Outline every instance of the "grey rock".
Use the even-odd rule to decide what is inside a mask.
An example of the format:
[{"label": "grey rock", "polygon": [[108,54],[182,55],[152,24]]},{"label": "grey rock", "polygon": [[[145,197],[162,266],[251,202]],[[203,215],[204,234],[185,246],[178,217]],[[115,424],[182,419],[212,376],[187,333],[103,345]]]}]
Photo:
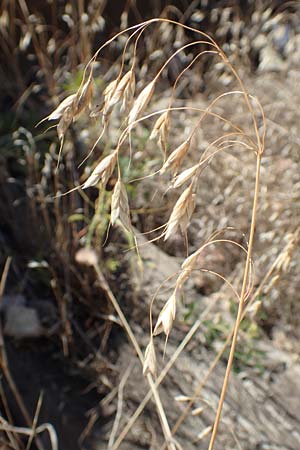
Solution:
[{"label": "grey rock", "polygon": [[39,337],[43,334],[43,327],[42,327],[36,310],[25,306],[16,304],[8,308],[5,313],[4,335],[12,336],[18,339],[26,338]]}]

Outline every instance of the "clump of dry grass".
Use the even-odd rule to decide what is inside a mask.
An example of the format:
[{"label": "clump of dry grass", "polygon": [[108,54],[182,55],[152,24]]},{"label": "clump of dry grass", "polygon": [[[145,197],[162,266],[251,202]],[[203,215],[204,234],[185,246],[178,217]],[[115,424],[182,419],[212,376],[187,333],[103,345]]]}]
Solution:
[{"label": "clump of dry grass", "polygon": [[[197,250],[186,258],[182,265],[182,270],[176,282],[174,291],[165,304],[158,317],[156,325],[152,328],[152,314],[150,310],[150,341],[143,359],[135,338],[117,302],[107,287],[105,289],[115,308],[142,363],[156,402],[163,430],[168,447],[174,449],[178,445],[172,436],[164,411],[152,378],[157,372],[154,341],[154,337],[163,331],[168,339],[176,317],[176,306],[183,286],[197,267],[199,256],[203,249],[213,244],[222,243],[237,245],[244,251],[245,261],[241,285],[235,287],[219,274],[215,273],[230,285],[238,301],[238,310],[234,328],[230,337],[231,345],[226,372],[215,421],[212,431],[209,449],[213,450],[232,365],[240,323],[244,315],[253,284],[252,271],[252,257],[260,181],[260,169],[265,137],[265,120],[262,108],[258,100],[249,95],[241,79],[223,51],[211,37],[205,33],[167,19],[153,19],[122,31],[101,46],[86,66],[81,84],[77,92],[64,100],[46,119],[58,121],[57,130],[62,152],[65,134],[78,115],[88,110],[90,104],[93,100],[93,83],[95,63],[101,51],[119,37],[129,34],[125,42],[118,75],[103,91],[103,102],[101,107],[97,107],[97,118],[102,113],[102,130],[88,153],[88,157],[92,155],[95,149],[107,131],[114,112],[119,116],[120,132],[114,149],[96,162],[95,167],[84,182],[73,190],[84,189],[101,184],[100,189],[104,189],[113,173],[117,168],[117,181],[113,192],[111,206],[111,225],[122,224],[125,229],[132,234],[129,204],[120,161],[129,146],[130,156],[134,161],[134,151],[132,140],[135,130],[144,122],[156,118],[149,138],[157,139],[164,158],[158,171],[162,177],[170,171],[172,177],[168,182],[168,189],[178,189],[188,184],[176,201],[168,220],[162,227],[162,232],[154,240],[161,238],[168,240],[180,230],[185,236],[196,206],[196,200],[202,172],[217,158],[226,152],[246,152],[256,158],[256,168],[252,192],[253,200],[251,218],[246,248],[227,238],[218,238],[219,232],[215,233]],[[227,68],[238,85],[238,89],[229,91],[217,96],[209,105],[202,109],[198,108],[199,117],[189,135],[168,155],[168,136],[176,131],[172,126],[172,115],[180,109],[188,114],[190,107],[174,107],[177,83],[185,74],[203,55],[219,59]],[[184,43],[172,52],[161,65],[154,77],[145,83],[140,82],[140,93],[135,97],[135,72],[137,64],[137,49],[141,37],[151,26],[160,29],[186,29],[200,36],[199,40]],[[200,49],[192,61],[179,74],[174,84],[167,108],[145,114],[155,93],[161,76],[172,60],[180,53],[191,47]],[[202,152],[197,163],[190,167],[184,168],[194,138],[199,129],[205,126],[205,120],[213,116],[228,128],[221,136],[215,136]],[[219,101],[229,96],[237,100],[237,104],[245,106],[251,119],[251,129],[243,130],[240,125],[218,114],[214,110]],[[96,264],[95,269],[102,281],[102,285],[106,285]],[[123,105],[117,112],[116,108],[122,99]]]},{"label": "clump of dry grass", "polygon": [[[52,118],[59,121],[57,129],[64,151],[62,163],[55,172],[58,159],[52,131],[45,136],[53,142],[44,156],[40,138],[34,138],[27,130],[21,129],[14,134],[13,154],[22,152],[20,167],[26,167],[26,193],[30,217],[23,220],[21,229],[14,228],[14,239],[29,243],[34,235],[35,254],[44,254],[46,262],[32,261],[38,265],[48,264],[49,286],[50,296],[54,294],[58,307],[58,332],[66,355],[73,351],[75,306],[79,303],[93,316],[94,300],[98,295],[92,270],[82,268],[73,263],[75,254],[78,262],[105,265],[102,243],[106,238],[105,228],[111,221],[113,240],[118,233],[117,224],[132,234],[132,223],[147,231],[159,228],[150,235],[165,249],[184,258],[189,240],[188,254],[198,252],[199,243],[205,242],[214,230],[234,226],[242,231],[237,240],[246,245],[255,174],[253,152],[256,147],[252,116],[241,93],[226,95],[209,106],[200,96],[196,98],[198,108],[187,98],[187,90],[197,94],[200,86],[213,96],[219,94],[219,90],[236,89],[235,75],[230,66],[202,44],[201,51],[189,39],[196,36],[166,21],[159,25],[159,33],[146,33],[147,27],[133,29],[138,32],[128,41],[126,32],[111,42],[114,54],[124,48],[123,56],[109,68],[103,58],[100,71],[98,62],[92,60],[77,92],[69,96]],[[254,304],[267,312],[269,325],[280,322],[299,328],[299,311],[294,301],[299,287],[297,262],[291,258],[292,253],[298,251],[299,235],[298,231],[299,213],[298,141],[296,127],[298,112],[296,101],[299,78],[291,70],[285,78],[285,90],[273,75],[264,85],[265,78],[262,74],[251,89],[260,97],[267,113],[269,134],[262,168],[264,180],[260,205],[255,264],[258,281],[269,266],[257,295],[262,298]],[[7,91],[15,95],[24,93],[18,104],[22,106],[30,92],[38,92],[46,82],[48,91],[55,101],[62,83],[70,80],[68,72],[89,57],[92,38],[103,20],[99,10],[93,15],[89,9],[89,21],[62,32],[53,13],[50,27],[42,11],[30,11],[30,2],[22,2],[22,11],[14,1],[4,2],[1,6],[1,45],[11,64],[1,67],[11,72],[18,81],[19,92],[9,82]],[[239,8],[210,8],[205,17],[211,16],[210,31],[215,30],[218,43],[226,42],[223,48],[236,68],[241,60],[262,71],[270,46],[285,59],[292,53],[292,68],[299,65],[296,48],[296,14],[286,17],[286,9],[296,10],[297,6],[279,5],[277,18],[275,1],[264,13],[264,6],[253,0],[251,7],[255,13],[240,17]],[[145,357],[149,359],[149,369],[145,366],[145,372],[155,372],[155,346],[158,338],[152,336],[153,331],[166,330],[167,338],[178,321],[178,296],[167,294],[160,313],[153,312],[155,319]],[[204,267],[224,243],[220,254],[231,272],[229,280],[237,288],[242,282],[243,251],[236,246],[223,242],[205,247],[197,257],[197,267]],[[20,198],[17,194],[14,206],[9,194],[1,203],[5,223],[11,224],[16,216],[23,217],[23,210],[15,209]],[[148,106],[134,91],[142,92],[154,79],[169,56],[185,45],[166,66],[150,89]],[[294,24],[288,44],[282,49],[276,48],[278,27],[289,29]],[[62,7],[53,1],[50,8],[59,6],[57,17],[64,13],[69,24],[77,20],[76,2],[74,8]],[[29,63],[36,77],[32,85],[23,67],[26,48],[37,64]],[[82,188],[65,197],[53,198],[53,191],[60,193],[72,189],[74,185],[100,187],[89,191],[90,200]],[[219,275],[229,275],[223,267],[212,282],[214,291],[224,282]],[[75,167],[84,153],[96,157],[88,159],[83,172]],[[202,10],[195,13],[186,23],[205,23]],[[198,278],[200,270],[181,270],[181,283],[187,276]],[[101,348],[105,348],[112,322],[106,321]],[[134,103],[139,115],[128,123],[128,116]],[[98,131],[93,145],[87,138],[88,130],[93,132]],[[228,36],[228,22],[234,21],[233,36]],[[136,189],[130,179],[144,177]],[[212,271],[201,270],[201,276],[212,278]],[[226,237],[235,239],[237,232],[227,230]],[[132,157],[130,171],[127,171],[128,155]],[[34,13],[34,25],[28,20],[30,13]],[[24,228],[29,229],[28,238],[23,237]],[[83,245],[86,253],[77,252],[78,247]],[[33,251],[26,248],[25,253],[31,256]],[[82,14],[83,2],[77,1]],[[167,77],[174,83],[170,90]],[[248,81],[245,68],[242,79]],[[78,41],[76,48],[67,44]],[[261,125],[260,116],[256,113],[257,123]],[[97,255],[91,251],[90,246],[97,249]],[[288,126],[283,127],[283,115]],[[97,2],[101,11],[104,3]],[[80,29],[81,39],[76,38]],[[131,195],[134,188],[137,197]],[[158,172],[150,178],[151,172]]]}]

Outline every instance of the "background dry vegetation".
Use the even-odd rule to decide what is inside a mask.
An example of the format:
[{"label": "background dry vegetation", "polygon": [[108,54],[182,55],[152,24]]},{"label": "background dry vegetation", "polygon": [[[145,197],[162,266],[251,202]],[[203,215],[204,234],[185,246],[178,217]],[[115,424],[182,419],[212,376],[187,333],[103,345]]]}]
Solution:
[{"label": "background dry vegetation", "polygon": [[[68,191],[86,179],[96,159],[116,144],[121,120],[117,110],[111,117],[109,128],[90,159],[78,168],[102,129],[100,121],[85,115],[70,127],[66,135],[61,163],[56,171],[59,145],[55,130],[34,126],[52,111],[62,99],[76,91],[80,84],[85,64],[97,48],[120,29],[160,15],[202,30],[214,37],[239,73],[249,92],[259,98],[266,115],[267,129],[254,253],[256,302],[257,310],[248,315],[242,325],[230,388],[216,449],[298,449],[300,440],[300,414],[295,399],[299,398],[300,280],[299,263],[300,215],[300,110],[300,6],[298,1],[183,1],[165,2],[81,0],[67,1],[2,0],[0,8],[0,102],[0,222],[1,310],[0,449],[52,448],[57,434],[59,449],[117,449],[113,443],[147,392],[141,370],[108,297],[107,290],[93,269],[76,263],[75,255],[82,246],[88,245],[96,250],[102,272],[123,310],[143,350],[147,345],[149,332],[148,309],[154,291],[171,273],[177,271],[186,254],[185,240],[179,232],[166,242],[159,241],[140,248],[145,270],[142,276],[136,254],[125,251],[135,243],[121,228],[108,227],[112,190],[117,180],[112,176],[105,190],[96,188],[59,197],[54,194]],[[161,386],[160,393],[171,427],[175,424],[198,384],[203,381],[215,356],[224,343],[234,321],[237,307],[232,295],[220,280],[208,273],[196,273],[188,286],[163,360],[163,338],[158,346],[160,370],[167,363],[186,334],[208,305],[213,307]],[[226,236],[244,244],[248,233],[255,173],[255,159],[248,151],[234,157],[227,152],[214,159],[201,176],[193,219],[188,230],[189,252],[195,251],[217,228],[234,227]],[[166,192],[167,176],[146,178],[138,182],[130,182],[158,170],[163,160],[157,141],[149,139],[154,120],[145,120],[131,137],[134,153],[129,171],[129,153],[121,157],[121,164],[129,197],[132,223],[139,235],[166,223],[177,197],[171,189]],[[178,85],[175,105],[203,108],[217,95],[237,88],[236,83],[223,63],[204,57],[187,72]],[[206,431],[213,421],[227,355],[226,350],[220,361],[176,435],[183,449],[208,448]],[[196,37],[192,33],[166,23],[143,35],[137,50],[137,92],[154,77],[164,60],[177,48]],[[159,449],[164,442],[154,403],[150,402],[120,445],[121,449]],[[220,273],[236,285],[242,280],[244,260],[240,252],[228,245],[212,248],[203,255],[203,267]],[[118,74],[124,38],[120,37],[100,54],[96,67],[94,109],[100,103],[103,90]],[[178,54],[163,73],[149,109],[153,111],[167,107],[172,86],[177,76],[191,61],[194,55],[192,48]],[[180,111],[173,114],[168,150],[173,149],[189,135],[197,119],[197,113]],[[193,139],[189,164],[198,160],[198,154],[220,133],[218,120],[209,117]],[[243,106],[229,97],[224,97],[214,111],[249,130],[251,119]],[[157,316],[166,294],[161,294],[153,313]],[[40,425],[46,423],[53,443]]]}]

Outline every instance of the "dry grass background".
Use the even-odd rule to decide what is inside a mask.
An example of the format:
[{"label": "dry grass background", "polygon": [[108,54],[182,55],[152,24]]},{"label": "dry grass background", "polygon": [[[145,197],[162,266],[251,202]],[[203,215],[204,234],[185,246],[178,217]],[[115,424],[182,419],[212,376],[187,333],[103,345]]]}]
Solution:
[{"label": "dry grass background", "polygon": [[[1,263],[3,268],[8,256],[13,255],[7,278],[3,278],[7,295],[3,298],[4,332],[12,334],[7,326],[8,304],[21,295],[22,308],[38,311],[40,327],[35,338],[29,335],[24,344],[5,336],[5,346],[2,350],[2,366],[6,382],[1,393],[1,417],[9,422],[8,411],[13,411],[11,422],[32,428],[32,417],[40,415],[36,404],[40,389],[47,385],[41,368],[37,369],[41,382],[26,395],[17,372],[23,370],[15,363],[16,351],[21,353],[23,344],[28,351],[41,343],[51,350],[46,357],[71,362],[66,371],[70,395],[62,393],[62,383],[50,393],[62,404],[62,423],[74,420],[66,410],[76,386],[70,372],[75,371],[86,386],[96,384],[95,396],[78,406],[78,434],[67,438],[68,427],[61,424],[45,394],[45,422],[53,422],[59,433],[61,448],[74,448],[85,424],[79,417],[98,402],[102,406],[90,409],[89,424],[96,418],[115,417],[119,373],[118,349],[122,340],[117,316],[107,300],[107,289],[91,269],[75,263],[75,256],[83,241],[96,247],[101,266],[112,289],[134,328],[146,311],[139,307],[140,297],[135,290],[131,266],[137,263],[123,250],[134,243],[118,229],[111,229],[107,235],[111,192],[117,182],[113,175],[105,192],[95,190],[88,195],[75,193],[59,198],[53,198],[54,192],[65,192],[83,181],[91,171],[93,157],[88,161],[84,172],[78,166],[99,134],[99,124],[87,117],[81,118],[66,134],[63,157],[56,173],[58,146],[53,129],[42,134],[33,127],[58,101],[78,88],[86,61],[97,39],[102,41],[106,23],[112,23],[104,2],[92,2],[85,22],[77,22],[85,2],[60,7],[55,1],[43,16],[39,7],[28,3],[3,1],[1,5],[1,25],[3,60],[1,78],[2,86],[1,97],[6,114],[1,118],[1,181],[0,214]],[[299,296],[299,141],[299,72],[300,38],[298,5],[290,2],[249,2],[250,14],[245,13],[237,4],[214,7],[194,2],[183,16],[175,7],[168,7],[164,14],[211,32],[229,55],[250,92],[260,99],[267,117],[267,133],[265,153],[262,164],[262,182],[254,254],[257,287],[279,254],[284,255],[274,268],[274,273],[260,294],[261,307],[252,324],[272,339],[276,348],[283,350],[297,361],[300,317]],[[248,230],[256,161],[244,151],[236,159],[226,153],[215,159],[203,173],[197,193],[195,214],[188,230],[190,252],[194,251],[214,230],[233,225],[242,232],[231,234],[245,243],[243,235]],[[156,177],[130,183],[132,179],[142,177],[160,167],[163,158],[156,142],[148,140],[153,122],[149,120],[139,127],[133,138],[134,153],[131,171],[127,171],[128,154],[121,162],[130,202],[133,225],[143,233],[166,223],[177,196],[166,190],[167,176],[163,179]],[[235,88],[232,78],[222,63],[214,67],[206,57],[179,83],[176,104],[205,108],[209,100],[225,90]],[[137,55],[139,69],[137,91],[155,74],[164,55],[170,54],[174,42],[178,44],[194,37],[165,27],[160,34],[144,37]],[[222,343],[233,318],[228,293],[217,280],[206,274],[196,274],[194,282],[200,297],[220,295],[226,299],[218,311],[204,326],[205,346],[215,332]],[[242,272],[241,254],[226,246],[205,255],[205,265],[224,274],[229,280],[239,282]],[[96,69],[95,96],[99,98],[104,88],[118,73],[119,60],[113,63],[125,41],[121,39],[103,54]],[[180,55],[163,75],[160,87],[151,100],[151,110],[166,108],[171,84],[181,69],[191,61],[193,52]],[[169,148],[174,148],[187,137],[196,119],[195,113],[184,114],[180,112],[171,116],[174,133],[170,133]],[[188,164],[197,160],[197,153],[220,132],[216,119],[208,119],[193,141]],[[219,102],[215,112],[248,128],[250,119],[242,106],[228,97]],[[116,143],[120,120],[118,111],[111,116],[107,135],[93,153],[96,158]],[[185,243],[179,233],[167,242],[156,242],[166,253],[182,260],[186,253]],[[184,317],[195,318],[200,306],[187,293],[177,333],[189,323]],[[17,433],[3,421],[3,446],[9,438],[18,449],[25,448]],[[235,369],[256,372],[258,363],[255,354],[241,361],[242,366]],[[129,20],[137,21],[137,9],[128,3]],[[214,338],[209,351],[219,348],[218,339]],[[32,371],[36,368],[36,359],[29,359]],[[144,337],[138,333],[142,346],[147,345]],[[247,328],[244,338],[251,339],[251,332]],[[31,376],[32,387],[36,378]],[[35,6],[35,15],[30,14]]]}]

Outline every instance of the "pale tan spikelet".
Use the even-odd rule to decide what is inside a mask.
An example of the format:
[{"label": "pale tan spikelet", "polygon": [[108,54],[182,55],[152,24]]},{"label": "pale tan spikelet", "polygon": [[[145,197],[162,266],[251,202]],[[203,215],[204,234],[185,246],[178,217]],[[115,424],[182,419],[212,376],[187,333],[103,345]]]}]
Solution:
[{"label": "pale tan spikelet", "polygon": [[48,119],[49,120],[56,120],[60,119],[68,107],[69,108],[73,106],[76,99],[77,94],[75,93],[65,98],[58,106],[47,118],[43,119],[44,120]]},{"label": "pale tan spikelet", "polygon": [[87,81],[80,90],[76,93],[69,96],[63,100],[60,104],[47,118],[49,120],[55,120],[62,119],[64,115],[68,114],[71,115],[72,113],[72,120],[78,117],[79,115],[86,107],[90,102],[92,96],[93,90],[93,80],[91,76]]},{"label": "pale tan spikelet", "polygon": [[70,106],[66,108],[61,117],[57,126],[57,133],[60,140],[62,140],[63,139],[66,132],[72,122],[74,115],[72,106]]},{"label": "pale tan spikelet", "polygon": [[141,92],[135,101],[131,110],[129,114],[128,125],[129,125],[129,129],[130,131],[132,127],[134,122],[137,118],[140,113],[145,109],[151,98],[153,94],[155,85],[155,80],[154,80],[148,84]]},{"label": "pale tan spikelet", "polygon": [[186,271],[189,271],[194,269],[201,250],[199,249],[193,253],[186,258],[183,263],[182,262],[181,268]]},{"label": "pale tan spikelet", "polygon": [[120,100],[130,82],[132,75],[131,71],[128,71],[120,80],[116,87],[114,92],[111,98],[111,102],[115,104]]},{"label": "pale tan spikelet", "polygon": [[160,334],[163,331],[166,335],[168,337],[172,328],[173,322],[175,320],[176,312],[176,306],[177,300],[179,296],[179,290],[175,289],[173,293],[168,300],[159,314],[158,318],[153,334],[156,335]]},{"label": "pale tan spikelet", "polygon": [[191,397],[184,395],[178,395],[174,397],[174,400],[180,403],[182,403],[189,402],[191,399]]},{"label": "pale tan spikelet", "polygon": [[89,187],[97,185],[100,179],[103,187],[105,187],[109,179],[112,174],[116,164],[118,155],[118,151],[116,149],[113,153],[107,156],[103,159],[100,162],[96,167],[92,173],[82,186],[82,189],[85,189]]},{"label": "pale tan spikelet", "polygon": [[250,306],[247,310],[247,314],[249,315],[251,319],[254,319],[256,317],[262,306],[262,301],[258,300],[251,305]]},{"label": "pale tan spikelet", "polygon": [[103,92],[104,97],[111,97],[116,88],[118,81],[118,79],[114,79],[116,80],[111,81],[106,87]]},{"label": "pale tan spikelet", "polygon": [[127,231],[131,231],[132,228],[130,218],[130,211],[127,193],[123,182],[119,179],[116,184],[112,195],[111,210],[111,224],[114,226],[118,218],[122,224]]},{"label": "pale tan spikelet", "polygon": [[212,426],[207,426],[204,430],[197,435],[197,439],[195,440],[199,441],[203,439],[211,432],[212,428]]},{"label": "pale tan spikelet", "polygon": [[186,140],[181,144],[171,153],[166,161],[160,171],[160,173],[163,173],[170,169],[176,174],[180,166],[190,147],[191,139],[192,138],[189,138]]},{"label": "pale tan spikelet", "polygon": [[145,351],[145,356],[143,366],[143,375],[151,374],[156,377],[156,357],[154,343],[152,337],[151,337],[150,341]]},{"label": "pale tan spikelet", "polygon": [[176,282],[176,286],[181,289],[182,288],[184,283],[189,279],[190,275],[191,272],[187,270],[183,270],[178,277]]},{"label": "pale tan spikelet", "polygon": [[166,158],[167,146],[168,142],[168,138],[170,126],[170,114],[168,110],[165,120],[162,125],[159,131],[159,143],[164,156],[164,158]]},{"label": "pale tan spikelet", "polygon": [[128,71],[119,81],[118,79],[113,82],[112,81],[112,85],[108,91],[104,109],[104,114],[106,115],[110,114],[113,108],[121,99],[127,87],[130,82],[131,76],[131,71]]},{"label": "pale tan spikelet", "polygon": [[203,413],[206,408],[205,406],[201,406],[203,407],[198,407],[192,410],[191,412],[192,416],[197,416]]},{"label": "pale tan spikelet", "polygon": [[183,172],[176,176],[174,180],[172,180],[172,186],[173,188],[177,188],[181,186],[193,177],[197,172],[199,168],[199,165],[197,164],[193,166],[192,167],[185,170]]},{"label": "pale tan spikelet", "polygon": [[135,74],[132,68],[130,71],[130,78],[128,83],[124,91],[123,97],[123,101],[121,107],[121,112],[128,111],[131,107],[133,102],[135,89]]},{"label": "pale tan spikelet", "polygon": [[153,128],[149,138],[151,140],[155,139],[157,136],[165,121],[168,120],[169,113],[167,112],[169,111],[166,111],[160,115],[156,121]]},{"label": "pale tan spikelet", "polygon": [[102,120],[104,124],[107,122],[112,110],[111,103],[111,99],[116,89],[118,83],[118,79],[116,79],[111,82],[108,85],[103,92],[104,99],[103,106],[103,118]]},{"label": "pale tan spikelet", "polygon": [[191,272],[195,269],[198,259],[199,256],[201,252],[201,249],[199,249],[187,257],[181,265],[182,271],[177,280],[176,285],[179,289],[181,289],[184,283],[189,279]]},{"label": "pale tan spikelet", "polygon": [[173,209],[170,217],[168,221],[165,233],[164,240],[167,240],[171,236],[180,228],[183,233],[185,232],[190,222],[190,220],[195,208],[195,195],[192,190],[192,186],[190,186],[182,192]]},{"label": "pale tan spikelet", "polygon": [[86,108],[86,107],[90,105],[93,93],[93,78],[90,76],[86,82],[83,86],[81,90],[79,90],[76,97],[76,101],[74,115],[74,119],[72,120],[76,120],[79,116]]}]

